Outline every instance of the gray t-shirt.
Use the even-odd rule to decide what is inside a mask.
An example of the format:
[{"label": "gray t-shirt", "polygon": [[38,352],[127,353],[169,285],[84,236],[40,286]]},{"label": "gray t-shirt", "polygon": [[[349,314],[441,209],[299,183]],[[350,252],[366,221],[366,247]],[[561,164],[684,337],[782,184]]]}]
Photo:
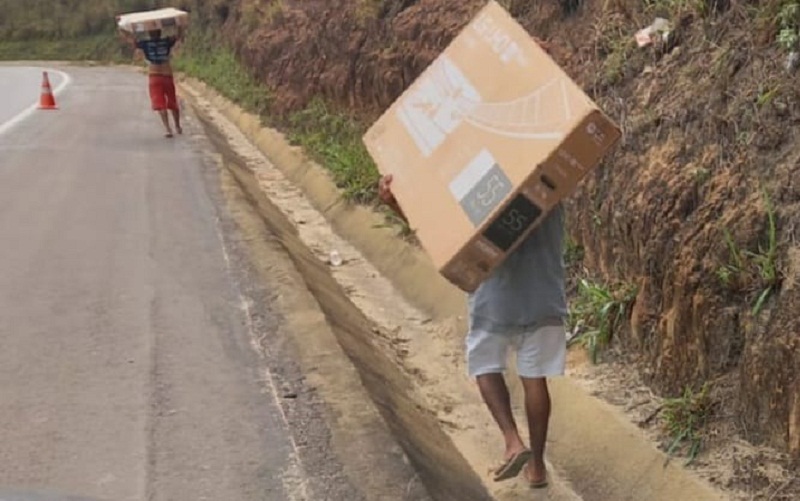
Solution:
[{"label": "gray t-shirt", "polygon": [[567,304],[565,294],[565,266],[563,258],[564,218],[564,208],[559,204],[548,214],[544,220],[529,236],[493,273],[478,289],[469,295],[469,311],[470,329],[494,333],[517,332],[521,330],[533,329],[543,325],[561,324],[567,315]]}]

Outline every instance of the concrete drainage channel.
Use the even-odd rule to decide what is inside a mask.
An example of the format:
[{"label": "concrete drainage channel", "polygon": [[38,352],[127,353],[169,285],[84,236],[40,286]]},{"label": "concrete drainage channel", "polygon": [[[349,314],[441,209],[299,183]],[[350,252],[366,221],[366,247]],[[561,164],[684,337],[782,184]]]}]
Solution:
[{"label": "concrete drainage channel", "polygon": [[[491,419],[464,372],[462,344],[464,296],[437,274],[424,253],[401,241],[376,212],[342,203],[339,192],[325,171],[288,143],[281,133],[263,127],[259,117],[248,113],[196,80],[180,85],[224,159],[223,183],[249,216],[238,223],[253,231],[248,240],[267,284],[277,275],[270,269],[278,265],[291,284],[306,283],[307,287],[278,287],[282,311],[297,312],[305,319],[295,330],[296,356],[323,394],[344,450],[336,450],[337,457],[360,460],[359,465],[349,465],[350,477],[377,487],[365,499],[422,501],[426,496],[409,493],[410,476],[423,480],[433,499],[520,501],[544,499],[563,501],[628,501],[684,499],[718,501],[728,498],[695,475],[670,461],[620,410],[590,395],[580,383],[564,377],[553,381],[555,403],[548,450],[553,465],[550,490],[534,493],[521,482],[492,483],[482,475],[496,460],[498,445]],[[376,466],[376,459],[390,449],[412,461],[417,471],[390,461],[387,468]],[[378,432],[370,439],[355,422],[358,413],[370,413],[368,426]],[[341,251],[346,265],[329,268],[325,262],[332,248]],[[269,240],[272,251],[260,252],[255,248]],[[393,484],[395,495],[385,496],[386,485]],[[305,335],[309,324],[320,332]],[[336,373],[347,372],[344,384]]]},{"label": "concrete drainage channel", "polygon": [[422,399],[399,366],[374,341],[377,327],[351,302],[346,293],[332,276],[326,264],[320,261],[300,239],[292,223],[263,193],[253,173],[228,143],[225,137],[202,114],[197,113],[208,137],[222,158],[223,165],[233,176],[270,232],[274,234],[288,253],[308,288],[317,301],[338,341],[356,368],[363,384],[381,415],[419,474],[432,499],[439,501],[491,501],[491,497],[478,477],[443,430],[435,415],[421,405]]}]

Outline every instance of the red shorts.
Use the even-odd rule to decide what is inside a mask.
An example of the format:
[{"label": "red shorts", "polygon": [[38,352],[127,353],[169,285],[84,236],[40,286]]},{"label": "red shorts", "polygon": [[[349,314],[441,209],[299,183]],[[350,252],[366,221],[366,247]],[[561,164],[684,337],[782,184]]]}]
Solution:
[{"label": "red shorts", "polygon": [[176,91],[173,77],[168,75],[149,75],[149,91],[153,110],[159,111],[168,110],[179,110],[176,94]]}]

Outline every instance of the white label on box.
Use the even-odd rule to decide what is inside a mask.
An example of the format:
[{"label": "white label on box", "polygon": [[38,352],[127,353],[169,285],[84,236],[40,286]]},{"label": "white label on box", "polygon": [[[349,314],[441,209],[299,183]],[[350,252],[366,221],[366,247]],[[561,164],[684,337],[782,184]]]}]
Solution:
[{"label": "white label on box", "polygon": [[498,56],[503,63],[507,64],[513,61],[524,67],[529,65],[528,61],[524,56],[523,51],[510,35],[497,26],[492,19],[490,14],[482,14],[471,26],[472,30],[478,34],[483,41],[487,43]]},{"label": "white label on box", "polygon": [[445,55],[441,55],[431,66],[430,70],[421,78],[416,86],[404,99],[397,112],[398,117],[414,140],[424,157],[430,157],[433,153],[458,126],[464,121],[464,117],[480,104],[482,98],[476,89],[454,62]]},{"label": "white label on box", "polygon": [[491,169],[496,163],[495,159],[488,150],[484,149],[451,181],[449,186],[451,193],[456,199],[460,201],[465,198],[468,194]]},{"label": "white label on box", "polygon": [[449,184],[450,193],[457,199],[470,220],[477,228],[486,218],[504,199],[512,190],[512,184],[489,151],[484,148]]}]

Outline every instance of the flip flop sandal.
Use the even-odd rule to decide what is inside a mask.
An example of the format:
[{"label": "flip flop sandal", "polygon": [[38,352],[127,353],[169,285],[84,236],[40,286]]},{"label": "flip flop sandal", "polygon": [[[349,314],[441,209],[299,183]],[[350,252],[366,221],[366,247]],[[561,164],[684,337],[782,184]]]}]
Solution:
[{"label": "flip flop sandal", "polygon": [[514,478],[519,475],[522,470],[531,457],[531,451],[526,449],[514,455],[494,471],[494,481],[497,482]]}]

